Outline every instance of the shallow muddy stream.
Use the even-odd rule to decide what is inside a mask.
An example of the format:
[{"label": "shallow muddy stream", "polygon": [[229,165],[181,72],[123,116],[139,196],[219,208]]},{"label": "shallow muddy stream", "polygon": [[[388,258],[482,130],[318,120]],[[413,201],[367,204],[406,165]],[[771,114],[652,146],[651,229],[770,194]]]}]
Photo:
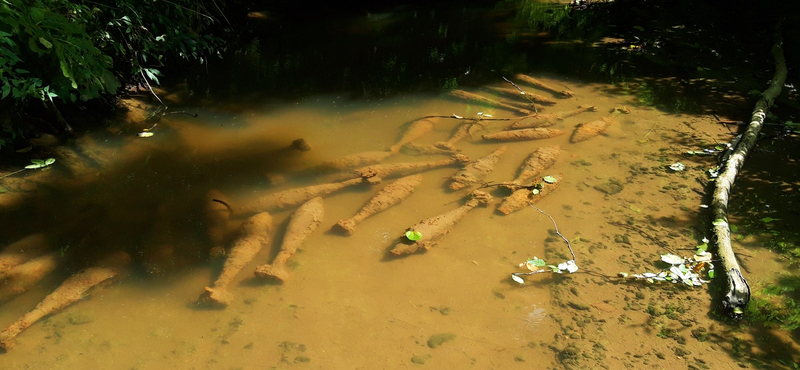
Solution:
[{"label": "shallow muddy stream", "polygon": [[[3,369],[268,369],[272,368],[383,369],[415,367],[497,369],[623,369],[739,368],[736,343],[750,343],[754,336],[711,317],[719,299],[708,288],[621,280],[616,273],[658,271],[660,253],[691,255],[704,236],[701,180],[716,163],[715,157],[685,154],[731,140],[731,133],[711,117],[668,113],[645,106],[618,87],[529,70],[527,74],[575,95],[567,98],[518,82],[524,90],[557,100],[555,106],[538,105],[542,113],[563,112],[588,104],[598,108],[555,123],[565,134],[548,139],[502,143],[482,140],[482,135],[502,131],[523,114],[502,108],[477,105],[435,93],[405,93],[365,101],[342,94],[309,95],[291,103],[260,103],[185,105],[180,108],[200,116],[165,115],[146,139],[135,135],[148,125],[112,124],[111,130],[94,132],[55,152],[63,155],[48,171],[30,171],[4,185],[8,191],[0,196],[5,212],[2,236],[4,246],[32,233],[44,233],[59,256],[60,268],[25,293],[2,305],[0,323],[4,328],[31,309],[68,276],[108,253],[121,249],[134,257],[130,272],[81,301],[32,325],[17,338],[16,346],[0,356]],[[507,191],[488,186],[495,202],[471,210],[429,250],[398,258],[388,253],[412,224],[459,207],[474,186],[454,192],[446,187],[461,165],[446,166],[422,172],[422,183],[401,203],[361,222],[350,237],[330,231],[336,221],[352,217],[368,199],[397,178],[347,188],[324,197],[324,220],[288,262],[289,278],[283,284],[265,283],[253,277],[254,268],[275,258],[293,209],[274,212],[272,240],[236,276],[229,289],[235,298],[224,310],[197,304],[199,295],[219,276],[225,257],[212,258],[205,210],[212,189],[235,209],[271,192],[330,182],[338,175],[302,170],[353,153],[389,150],[413,120],[434,115],[479,119],[479,112],[501,120],[482,120],[483,128],[454,145],[473,161],[504,145],[509,148],[483,182],[489,184],[511,181],[529,154],[540,147],[560,146],[557,162],[540,175],[564,175],[557,189],[534,204],[556,221],[559,230],[571,243],[579,270],[571,274],[544,273],[526,277],[522,286],[510,278],[528,258],[541,257],[554,265],[571,259],[566,243],[555,234],[552,220],[530,206],[506,216],[495,210]],[[602,134],[581,143],[569,142],[576,125],[606,117],[617,107],[628,107]],[[443,117],[415,143],[430,144],[447,140],[463,120]],[[382,163],[423,162],[446,159],[450,155],[420,155],[404,149]],[[463,89],[500,101],[487,87],[512,87],[498,78],[496,83]],[[246,216],[233,216],[227,226],[226,247]],[[285,148],[300,137],[312,146],[307,152]],[[762,266],[750,265],[753,275],[776,269],[767,259]],[[752,354],[785,348],[773,343],[772,348],[746,347]],[[667,168],[677,161],[686,165],[680,173]]]}]

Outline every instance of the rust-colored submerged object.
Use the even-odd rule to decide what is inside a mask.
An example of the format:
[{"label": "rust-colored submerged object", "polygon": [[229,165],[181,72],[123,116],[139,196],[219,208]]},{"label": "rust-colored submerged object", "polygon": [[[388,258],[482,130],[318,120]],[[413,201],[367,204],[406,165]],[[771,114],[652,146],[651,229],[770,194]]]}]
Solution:
[{"label": "rust-colored submerged object", "polygon": [[563,175],[560,174],[554,177],[555,181],[546,182],[544,178],[539,178],[529,183],[532,184],[540,184],[536,192],[535,192],[528,188],[519,188],[513,192],[510,196],[506,197],[498,207],[496,210],[505,215],[521,210],[530,204],[538,201],[549,194],[556,189],[563,179]]},{"label": "rust-colored submerged object", "polygon": [[400,140],[389,148],[390,153],[399,153],[400,149],[405,145],[423,136],[434,129],[434,120],[437,118],[423,118],[411,123],[403,134]]},{"label": "rust-colored submerged object", "polygon": [[369,200],[356,215],[348,219],[339,220],[333,227],[334,230],[348,235],[352,235],[358,223],[371,216],[381,212],[399,203],[413,193],[414,189],[418,186],[422,179],[421,175],[417,174],[404,177],[388,185]]},{"label": "rust-colored submerged object", "polygon": [[426,219],[407,229],[409,231],[414,231],[422,235],[419,239],[414,241],[410,240],[406,237],[401,237],[401,242],[395,245],[391,252],[392,254],[397,256],[414,253],[421,250],[427,250],[436,245],[437,241],[447,234],[458,221],[468,212],[479,205],[488,205],[493,199],[491,195],[485,192],[476,190],[471,193],[471,198],[464,205],[440,215]]},{"label": "rust-colored submerged object", "polygon": [[395,163],[371,165],[354,170],[346,175],[347,177],[359,176],[363,177],[368,176],[375,176],[382,179],[409,175],[436,168],[441,167],[467,163],[469,162],[469,158],[462,154],[454,154],[452,157],[438,161],[424,162]]},{"label": "rust-colored submerged object", "polygon": [[49,249],[50,245],[48,238],[42,233],[35,233],[27,236],[3,248],[0,252],[0,278],[3,278],[10,269],[27,261],[43,254]]},{"label": "rust-colored submerged object", "polygon": [[284,236],[280,251],[271,264],[264,264],[257,267],[254,273],[258,278],[270,279],[283,282],[287,280],[289,275],[285,267],[287,261],[297,250],[297,249],[320,224],[323,220],[324,214],[324,207],[322,197],[318,197],[310,200],[299,207],[291,217]]},{"label": "rust-colored submerged object", "polygon": [[552,105],[556,104],[556,101],[541,95],[533,94],[526,92],[523,95],[519,90],[511,88],[489,87],[490,90],[509,96],[517,97],[523,100],[532,101],[536,103],[548,105]]},{"label": "rust-colored submerged object", "polygon": [[482,136],[484,140],[501,141],[522,141],[546,139],[556,137],[564,134],[564,131],[556,129],[544,128],[528,128],[530,129],[525,129],[505,131],[501,131],[496,133],[484,135]]},{"label": "rust-colored submerged object", "polygon": [[525,114],[529,114],[532,112],[527,109],[523,109],[513,105],[498,101],[487,98],[480,95],[464,91],[465,90],[451,90],[448,94],[459,99],[466,101],[475,103],[489,107],[497,107],[506,109],[516,113]]},{"label": "rust-colored submerged object", "polygon": [[110,282],[124,275],[131,260],[130,256],[123,252],[116,252],[101,260],[97,266],[87,268],[73,275],[67,279],[32,310],[25,314],[17,321],[0,333],[0,348],[7,350],[14,346],[16,337],[23,331],[43,317],[57,312],[89,295],[91,289]]},{"label": "rust-colored submerged object", "polygon": [[264,246],[269,244],[273,232],[272,217],[268,212],[261,212],[247,219],[239,229],[239,233],[229,251],[221,273],[210,287],[206,287],[204,292],[200,296],[197,302],[213,306],[225,307],[233,301],[233,295],[226,289],[232,280],[253,258]]},{"label": "rust-colored submerged object", "polygon": [[603,133],[610,125],[616,121],[616,117],[622,114],[627,114],[631,113],[631,109],[623,106],[614,108],[611,114],[598,120],[582,123],[578,125],[571,136],[570,141],[573,143],[581,142],[590,139]]},{"label": "rust-colored submerged object", "polygon": [[589,111],[597,111],[596,106],[586,105],[581,105],[576,109],[569,111],[560,112],[545,114],[538,114],[518,120],[511,125],[508,129],[516,129],[529,128],[546,127],[551,126],[567,118]]},{"label": "rust-colored submerged object", "polygon": [[615,120],[615,116],[610,115],[597,120],[592,121],[579,124],[573,132],[570,138],[570,142],[576,143],[588,140],[603,133]]},{"label": "rust-colored submerged object", "polygon": [[522,74],[518,74],[514,77],[524,83],[535,87],[540,89],[545,90],[562,97],[566,98],[573,97],[574,93],[569,90],[560,90],[552,87],[544,83],[539,80],[529,76]]},{"label": "rust-colored submerged object", "polygon": [[462,189],[470,185],[476,184],[483,180],[488,174],[492,172],[496,164],[502,156],[507,150],[507,146],[502,146],[493,152],[475,161],[468,164],[461,170],[451,177],[449,187],[452,190],[457,190]]},{"label": "rust-colored submerged object", "polygon": [[4,279],[0,279],[0,303],[7,301],[20,294],[24,293],[31,287],[40,281],[57,267],[58,258],[59,252],[53,252],[34,258],[9,270]]},{"label": "rust-colored submerged object", "polygon": [[352,154],[332,160],[326,161],[317,166],[313,167],[313,170],[320,172],[331,172],[347,170],[369,165],[379,163],[396,153],[383,151],[371,151]]},{"label": "rust-colored submerged object", "polygon": [[266,195],[255,200],[244,206],[237,209],[235,213],[246,215],[261,212],[273,212],[287,209],[298,206],[313,198],[325,196],[350,186],[362,184],[376,184],[381,182],[381,179],[366,171],[362,171],[363,175],[354,175],[359,177],[355,178],[351,175],[349,180],[286,190]]},{"label": "rust-colored submerged object", "polygon": [[526,181],[539,174],[556,163],[560,150],[560,146],[552,146],[539,148],[529,155],[529,156],[520,168],[518,176],[508,184],[515,185],[521,185]]},{"label": "rust-colored submerged object", "polygon": [[484,125],[476,120],[472,120],[463,123],[458,126],[456,130],[447,141],[443,142],[438,142],[434,144],[436,147],[441,148],[447,150],[457,150],[454,145],[463,139],[472,135],[474,131],[485,129]]},{"label": "rust-colored submerged object", "polygon": [[421,144],[412,142],[407,144],[402,148],[402,152],[409,155],[451,155],[455,154],[461,150],[454,148],[449,149],[438,147],[434,145],[426,144]]}]

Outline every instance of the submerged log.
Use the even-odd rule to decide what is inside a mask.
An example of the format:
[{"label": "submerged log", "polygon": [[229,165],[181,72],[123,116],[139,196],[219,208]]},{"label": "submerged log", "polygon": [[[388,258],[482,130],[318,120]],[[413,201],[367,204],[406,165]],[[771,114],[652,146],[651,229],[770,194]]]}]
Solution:
[{"label": "submerged log", "polygon": [[548,85],[532,77],[522,74],[517,74],[515,78],[522,82],[540,89],[548,91],[552,93],[566,98],[575,96],[573,92],[569,90],[559,90]]},{"label": "submerged log", "polygon": [[490,107],[498,107],[506,109],[516,113],[525,114],[531,114],[531,111],[527,109],[522,109],[518,107],[505,103],[487,98],[480,95],[464,91],[465,90],[451,90],[448,94],[459,99]]},{"label": "submerged log", "polygon": [[52,252],[32,259],[20,265],[14,267],[8,271],[4,279],[0,283],[0,303],[7,301],[20,294],[24,293],[32,286],[40,281],[57,267],[58,252]]},{"label": "submerged log", "polygon": [[754,148],[768,111],[781,91],[786,79],[788,72],[784,55],[782,37],[779,30],[781,26],[777,26],[772,53],[776,69],[767,89],[762,93],[752,112],[750,123],[741,137],[731,148],[732,153],[724,163],[722,171],[716,181],[712,200],[713,228],[719,256],[727,276],[728,289],[722,303],[734,317],[740,318],[750,298],[750,288],[742,273],[731,245],[727,213],[730,191],[737,175],[750,151]]},{"label": "submerged log", "polygon": [[3,278],[10,269],[31,259],[39,256],[46,252],[50,247],[50,243],[47,237],[42,233],[36,233],[25,237],[5,247],[0,252],[0,278]]},{"label": "submerged log", "polygon": [[91,289],[110,282],[124,274],[130,262],[130,256],[123,252],[117,252],[101,260],[97,266],[87,268],[66,279],[59,287],[47,296],[32,310],[27,313],[0,334],[0,348],[7,350],[14,346],[16,337],[23,331],[43,317],[57,312],[73,303],[85,298],[89,294]]},{"label": "submerged log", "polygon": [[531,129],[526,129],[503,131],[492,134],[483,135],[483,140],[502,141],[519,141],[536,140],[552,138],[558,136],[563,135],[564,131],[556,129],[544,128],[529,128]]},{"label": "submerged log", "polygon": [[277,280],[283,282],[287,280],[289,276],[285,268],[286,261],[295,253],[297,249],[319,225],[323,221],[324,209],[323,201],[321,197],[317,197],[310,200],[299,207],[291,217],[284,236],[280,251],[271,264],[264,264],[257,267],[254,272],[255,276],[266,279]]},{"label": "submerged log", "polygon": [[415,241],[411,241],[405,236],[401,237],[401,242],[395,245],[391,252],[394,255],[398,255],[411,254],[421,250],[427,250],[436,245],[439,239],[446,235],[459,220],[468,212],[479,205],[486,205],[492,201],[492,196],[485,192],[476,190],[471,193],[471,198],[464,205],[440,215],[426,219],[407,229],[407,231],[415,231],[421,234],[421,238]]},{"label": "submerged log", "polygon": [[[556,181],[546,182],[543,178],[539,178],[531,182],[532,185],[525,187],[521,187],[516,190],[509,196],[505,198],[502,203],[498,206],[497,211],[505,215],[512,213],[527,207],[530,203],[534,203],[546,196],[556,189],[563,179],[563,175],[560,174],[555,177]],[[534,192],[534,189],[539,191]]]},{"label": "submerged log", "polygon": [[409,175],[436,168],[458,164],[469,163],[469,158],[462,154],[455,154],[450,158],[437,161],[425,162],[395,163],[374,165],[360,168],[344,175],[345,177],[361,176],[363,177],[372,175],[382,179]]},{"label": "submerged log", "polygon": [[333,227],[334,230],[341,232],[347,235],[352,235],[357,224],[369,217],[385,210],[399,203],[412,194],[417,185],[421,182],[422,176],[418,174],[404,177],[388,185],[369,200],[353,218],[339,220]]},{"label": "submerged log", "polygon": [[434,124],[433,120],[437,118],[423,118],[410,124],[398,142],[390,147],[389,150],[392,153],[399,153],[400,149],[405,145],[423,136],[434,129]]},{"label": "submerged log", "polygon": [[268,244],[273,233],[272,216],[266,212],[261,212],[247,219],[239,229],[239,233],[229,251],[220,276],[214,282],[211,287],[207,287],[198,299],[198,303],[221,307],[229,305],[233,300],[233,295],[226,290],[232,280],[253,258],[264,246]]},{"label": "submerged log", "polygon": [[270,212],[279,211],[294,207],[304,203],[313,198],[325,196],[347,187],[362,184],[376,184],[381,182],[380,178],[366,171],[359,172],[360,177],[354,179],[352,174],[349,180],[319,185],[291,189],[270,194],[257,199],[244,206],[235,209],[235,214],[246,215],[262,212]]},{"label": "submerged log", "polygon": [[507,146],[502,146],[493,152],[477,160],[466,165],[465,167],[450,178],[449,188],[453,190],[458,190],[473,184],[476,184],[483,180],[488,174],[492,172],[497,162],[507,150]]},{"label": "submerged log", "polygon": [[513,185],[521,185],[526,181],[539,174],[556,163],[560,150],[560,146],[552,146],[539,148],[529,155],[529,156],[520,168],[518,176],[508,184]]},{"label": "submerged log", "polygon": [[592,111],[592,112],[597,111],[596,106],[586,105],[580,105],[577,109],[569,111],[560,112],[545,114],[538,114],[518,120],[511,125],[508,129],[516,129],[529,128],[546,127],[551,126],[565,119],[585,112]]},{"label": "submerged log", "polygon": [[531,99],[530,100],[536,103],[548,105],[552,105],[556,104],[556,101],[541,95],[536,94],[532,94],[525,92],[524,94],[520,91],[516,89],[495,87],[489,87],[490,90],[496,92],[506,95],[511,96],[520,97],[525,100]]}]

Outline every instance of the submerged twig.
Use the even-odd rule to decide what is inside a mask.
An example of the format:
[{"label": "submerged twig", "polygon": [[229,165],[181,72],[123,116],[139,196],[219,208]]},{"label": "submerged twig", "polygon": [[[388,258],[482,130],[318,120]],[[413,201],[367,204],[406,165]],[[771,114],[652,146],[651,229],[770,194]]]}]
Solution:
[{"label": "submerged twig", "polygon": [[516,84],[510,80],[505,77],[501,77],[504,78],[502,79],[514,86],[531,104],[534,110],[534,112],[538,114],[538,110],[532,98]]},{"label": "submerged twig", "polygon": [[222,200],[216,199],[212,199],[213,202],[215,202],[219,203],[223,205],[227,208],[229,212],[233,213],[234,212],[231,206],[226,202]]},{"label": "submerged twig", "polygon": [[553,217],[536,206],[535,207],[531,202],[527,203],[533,208],[550,218],[554,225],[556,233],[559,236],[567,243],[567,246],[572,256],[571,260],[555,265],[547,265],[545,261],[536,257],[532,259],[528,258],[526,262],[520,263],[519,267],[526,267],[530,272],[523,273],[521,272],[516,272],[511,274],[511,279],[520,284],[524,284],[524,279],[520,276],[531,275],[544,272],[562,273],[565,271],[572,273],[576,272],[579,268],[575,262],[575,255],[569,240],[561,234]]},{"label": "submerged twig", "polygon": [[545,215],[550,218],[551,221],[553,222],[556,234],[562,238],[567,244],[568,249],[569,249],[572,256],[572,258],[573,262],[576,258],[570,242],[567,238],[562,235],[558,229],[556,222],[553,218],[552,216],[545,212],[541,209],[535,206],[531,203],[529,203],[530,207],[531,207],[537,210],[541,213]]},{"label": "submerged twig", "polygon": [[509,121],[516,118],[478,118],[480,119],[462,117],[455,114],[445,116],[441,115],[433,115],[420,117],[419,119],[432,118],[448,118],[460,120],[471,121],[478,121],[482,120],[487,121]]}]

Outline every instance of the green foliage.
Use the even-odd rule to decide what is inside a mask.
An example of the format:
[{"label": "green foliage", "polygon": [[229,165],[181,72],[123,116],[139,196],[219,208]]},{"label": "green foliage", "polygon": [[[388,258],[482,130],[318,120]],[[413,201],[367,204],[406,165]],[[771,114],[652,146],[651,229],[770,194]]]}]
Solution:
[{"label": "green foliage", "polygon": [[158,83],[159,69],[167,57],[174,56],[203,63],[210,54],[219,54],[222,43],[219,38],[202,33],[215,21],[213,17],[206,15],[202,6],[188,0],[162,1],[120,0],[0,0],[0,76],[4,82],[0,95],[2,99],[11,98],[18,106],[31,99],[51,100],[58,99],[64,102],[86,101],[103,95],[116,93],[122,84],[134,84],[152,81]]},{"label": "green foliage", "polygon": [[40,159],[31,159],[31,164],[26,166],[22,169],[2,176],[0,176],[0,179],[2,179],[27,170],[36,169],[43,169],[55,163],[56,160],[53,158],[48,158],[44,160]]},{"label": "green foliage", "polygon": [[406,238],[407,238],[412,241],[416,241],[420,240],[423,236],[420,232],[411,230],[407,230],[405,234]]},{"label": "green foliage", "polygon": [[446,92],[449,91],[455,90],[459,88],[459,85],[457,80],[454,76],[453,78],[446,79],[442,88],[442,91]]}]

